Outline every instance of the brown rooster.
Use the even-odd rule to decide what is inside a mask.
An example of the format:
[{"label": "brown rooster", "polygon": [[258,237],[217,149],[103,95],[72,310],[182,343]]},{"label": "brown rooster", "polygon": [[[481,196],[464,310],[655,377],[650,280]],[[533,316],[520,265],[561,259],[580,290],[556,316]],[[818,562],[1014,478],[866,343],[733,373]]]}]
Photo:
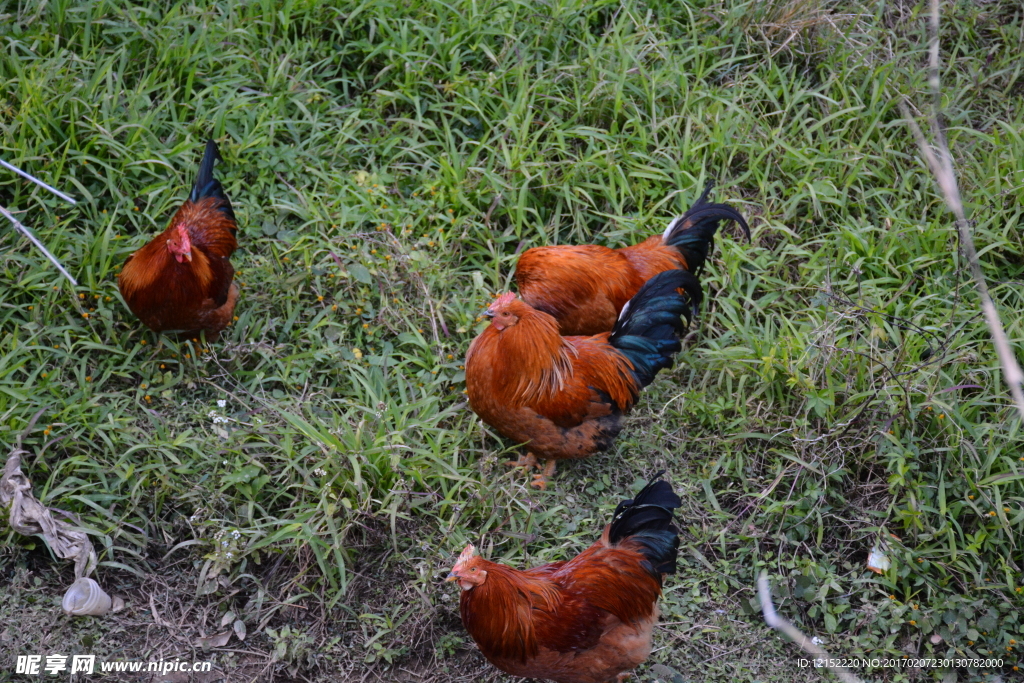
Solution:
[{"label": "brown rooster", "polygon": [[622,428],[622,415],[634,405],[641,389],[651,383],[659,370],[670,367],[674,356],[681,348],[679,339],[685,327],[680,316],[690,317],[687,298],[676,291],[683,287],[696,306],[702,295],[694,275],[680,268],[660,273],[645,284],[623,309],[613,331],[591,336],[561,337],[556,319],[507,293],[497,298],[485,314],[492,322],[471,344],[466,356],[466,386],[471,409],[504,437],[527,444],[528,453],[512,464],[530,468],[537,464],[537,456],[548,459],[542,473],[534,475],[533,485],[544,489],[558,459],[587,457],[609,447]]},{"label": "brown rooster", "polygon": [[487,660],[500,669],[515,676],[554,680],[559,683],[612,683],[622,680],[651,653],[653,629],[658,617],[657,603],[665,574],[674,573],[679,541],[678,532],[672,524],[673,512],[682,502],[667,482],[658,481],[659,473],[632,499],[621,502],[599,540],[573,559],[522,571],[475,556],[472,544],[465,548],[447,579],[461,585],[460,610],[463,623]]},{"label": "brown rooster", "polygon": [[175,214],[167,229],[127,259],[119,276],[119,288],[128,307],[143,323],[156,332],[179,331],[192,335],[204,330],[209,338],[216,339],[231,320],[238,296],[238,288],[233,282],[234,270],[229,258],[236,248],[236,220],[230,203],[221,185],[213,176],[214,163],[220,156],[216,145],[212,140],[207,142],[197,178],[189,197]]},{"label": "brown rooster", "polygon": [[671,269],[683,268],[698,276],[713,245],[714,235],[722,220],[735,220],[750,238],[749,227],[741,215],[727,204],[707,204],[707,197],[714,183],[709,183],[694,205],[683,215],[673,220],[661,236],[654,235],[638,245],[616,249],[596,245],[535,247],[524,252],[518,261],[515,276],[520,295],[530,305],[551,315],[558,321],[561,333],[565,335],[591,335],[611,330],[623,305],[638,292],[643,283],[658,273]]}]

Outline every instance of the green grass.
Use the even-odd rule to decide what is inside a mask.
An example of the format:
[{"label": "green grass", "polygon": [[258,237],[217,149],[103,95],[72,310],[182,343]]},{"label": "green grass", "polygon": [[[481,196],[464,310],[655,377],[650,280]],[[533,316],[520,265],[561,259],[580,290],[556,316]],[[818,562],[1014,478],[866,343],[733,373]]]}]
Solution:
[{"label": "green grass", "polygon": [[[55,610],[73,569],[0,523],[0,672],[12,671],[15,654],[95,653],[102,659],[212,659],[234,679],[500,681],[462,631],[453,587],[440,581],[464,542],[478,542],[487,556],[520,566],[569,557],[593,542],[617,502],[662,467],[684,497],[680,571],[667,581],[653,663],[666,664],[694,681],[818,680],[818,671],[797,668],[798,651],[765,628],[753,600],[756,573],[769,570],[781,612],[842,656],[1004,657],[1004,669],[959,670],[960,680],[980,680],[1022,664],[1024,437],[1004,385],[951,219],[898,111],[899,97],[928,108],[924,4],[793,0],[471,2],[458,5],[426,0],[195,2],[142,6],[116,1],[46,3],[0,3],[0,156],[81,199],[75,208],[10,174],[0,172],[0,201],[41,237],[81,283],[73,289],[15,230],[0,226],[0,442],[9,447],[24,432],[25,469],[40,500],[78,515],[100,551],[99,582],[128,601],[127,611],[101,619],[69,620]],[[519,250],[546,243],[630,244],[662,229],[713,177],[716,201],[728,201],[750,218],[753,243],[726,229],[703,280],[708,297],[701,323],[675,366],[648,389],[613,452],[561,467],[551,491],[537,494],[501,465],[513,449],[476,420],[463,401],[463,356],[491,294],[506,289]],[[1012,344],[1022,344],[1024,152],[1024,13],[1014,0],[944,4],[943,82],[951,145],[979,253]],[[142,327],[121,303],[114,278],[125,257],[161,230],[188,190],[206,136],[217,138],[225,161],[217,169],[240,220],[238,321],[215,343],[163,340]],[[199,642],[238,621],[246,625],[246,639],[205,654]],[[893,568],[878,577],[865,569],[866,554],[879,539],[888,545]],[[950,680],[936,669],[861,671],[890,680]]]}]

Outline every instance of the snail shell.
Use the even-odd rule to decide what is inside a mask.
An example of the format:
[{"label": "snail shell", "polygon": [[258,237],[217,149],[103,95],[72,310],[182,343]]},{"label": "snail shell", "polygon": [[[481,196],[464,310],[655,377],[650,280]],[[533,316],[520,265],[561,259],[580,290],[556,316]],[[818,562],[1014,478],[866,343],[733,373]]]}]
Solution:
[{"label": "snail shell", "polygon": [[98,616],[106,614],[110,610],[112,602],[110,597],[98,584],[94,579],[83,577],[73,583],[66,592],[62,601],[62,607],[65,612],[74,616],[93,615]]}]

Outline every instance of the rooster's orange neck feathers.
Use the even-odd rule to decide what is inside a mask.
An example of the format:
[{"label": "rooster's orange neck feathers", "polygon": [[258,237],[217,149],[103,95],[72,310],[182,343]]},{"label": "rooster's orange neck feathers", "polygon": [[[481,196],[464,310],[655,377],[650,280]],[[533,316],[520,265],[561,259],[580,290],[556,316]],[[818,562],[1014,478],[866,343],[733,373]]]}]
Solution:
[{"label": "rooster's orange neck feathers", "polygon": [[[553,317],[535,309],[511,295],[511,299],[501,308],[511,311],[518,319],[517,324],[499,330],[493,324],[480,336],[480,351],[489,351],[504,360],[500,366],[512,369],[518,379],[507,384],[512,393],[504,397],[513,404],[521,405],[535,399],[543,399],[556,393],[564,387],[565,380],[573,374],[572,360],[576,353],[575,349],[560,336],[557,323]],[[491,308],[496,310],[504,297],[500,297]]]},{"label": "rooster's orange neck feathers", "polygon": [[485,652],[491,655],[523,661],[537,655],[539,646],[533,618],[535,608],[551,613],[556,611],[559,600],[558,589],[544,578],[534,577],[504,565],[477,558],[478,564],[488,572],[488,581],[461,593],[460,610],[464,624]]}]

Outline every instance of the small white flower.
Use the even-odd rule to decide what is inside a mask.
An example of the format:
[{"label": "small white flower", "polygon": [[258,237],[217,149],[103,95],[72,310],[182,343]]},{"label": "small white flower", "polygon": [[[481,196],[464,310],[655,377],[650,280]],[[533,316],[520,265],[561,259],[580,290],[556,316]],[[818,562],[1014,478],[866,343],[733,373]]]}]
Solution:
[{"label": "small white flower", "polygon": [[217,401],[217,405],[221,408],[225,408],[226,406],[227,401],[222,399]]},{"label": "small white flower", "polygon": [[229,544],[230,543],[226,540],[222,540],[224,541],[221,541],[222,546],[227,547]]},{"label": "small white flower", "polygon": [[232,530],[232,537],[236,539],[236,540],[240,538],[241,536],[240,532],[238,530],[234,530],[233,532]]},{"label": "small white flower", "polygon": [[811,642],[816,645],[820,645],[824,643],[824,641],[820,638],[816,636],[811,638]]},{"label": "small white flower", "polygon": [[222,462],[223,466],[228,466],[228,464],[229,464],[227,460],[225,460]]},{"label": "small white flower", "polygon": [[233,557],[233,553],[232,552],[228,552],[225,557],[227,558],[225,559],[230,559]]},{"label": "small white flower", "polygon": [[215,419],[217,418],[218,414],[216,411],[212,410],[208,413],[208,417]]}]

